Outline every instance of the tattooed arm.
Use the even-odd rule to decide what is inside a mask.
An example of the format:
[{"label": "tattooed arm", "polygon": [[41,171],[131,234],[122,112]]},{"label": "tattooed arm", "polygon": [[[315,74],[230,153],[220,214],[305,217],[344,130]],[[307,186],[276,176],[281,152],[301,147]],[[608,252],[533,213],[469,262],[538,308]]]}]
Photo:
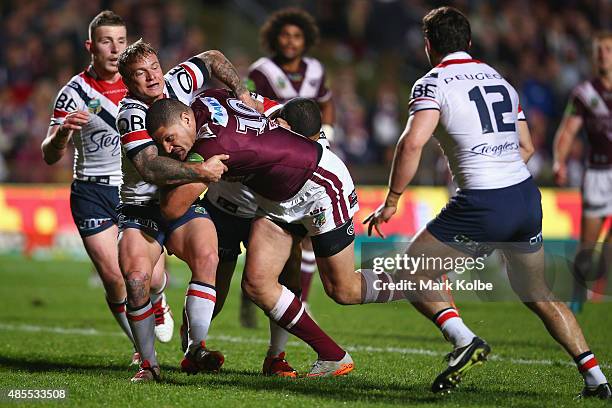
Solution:
[{"label": "tattooed arm", "polygon": [[203,61],[211,75],[215,77],[229,87],[240,100],[247,105],[257,110],[261,113],[265,112],[262,102],[254,100],[239,75],[236,69],[228,59],[220,51],[214,50],[208,50],[196,56]]},{"label": "tattooed arm", "polygon": [[138,152],[131,160],[144,181],[160,186],[177,185],[193,182],[203,181],[204,182],[215,182],[219,180],[222,174],[227,168],[221,161],[230,157],[226,155],[217,155],[204,162],[198,163],[189,163],[183,162],[164,156],[159,156],[157,146],[151,145]]}]

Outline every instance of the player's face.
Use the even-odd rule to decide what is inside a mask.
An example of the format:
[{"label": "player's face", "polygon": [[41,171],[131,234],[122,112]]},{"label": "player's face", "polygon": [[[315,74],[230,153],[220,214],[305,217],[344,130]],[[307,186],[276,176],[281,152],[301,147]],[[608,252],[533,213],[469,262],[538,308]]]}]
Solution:
[{"label": "player's face", "polygon": [[195,141],[195,136],[196,132],[195,125],[195,121],[192,114],[186,112],[181,115],[181,119],[168,126],[162,126],[154,133],[153,138],[158,144],[162,146],[165,152],[175,158],[182,161],[185,160]]},{"label": "player's face", "polygon": [[149,54],[139,60],[133,63],[129,66],[131,74],[126,84],[130,92],[136,97],[145,101],[154,101],[163,97],[164,81],[162,69],[157,56],[154,54]]},{"label": "player's face", "polygon": [[612,71],[612,38],[607,38],[599,40],[595,43],[594,54],[595,63],[599,72],[603,74]]},{"label": "player's face", "polygon": [[87,40],[86,45],[92,56],[94,66],[97,71],[114,74],[118,72],[118,60],[119,54],[125,50],[127,44],[126,37],[126,28],[123,26],[100,26],[93,31],[91,40]]},{"label": "player's face", "polygon": [[304,51],[305,44],[305,40],[303,32],[298,26],[289,24],[282,27],[278,37],[278,51],[283,58],[287,60],[292,60],[301,57]]}]

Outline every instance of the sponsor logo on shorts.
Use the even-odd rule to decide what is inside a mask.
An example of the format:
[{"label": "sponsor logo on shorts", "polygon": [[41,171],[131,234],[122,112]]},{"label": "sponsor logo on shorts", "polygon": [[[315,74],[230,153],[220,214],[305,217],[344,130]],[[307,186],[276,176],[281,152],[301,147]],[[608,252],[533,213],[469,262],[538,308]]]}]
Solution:
[{"label": "sponsor logo on shorts", "polygon": [[158,223],[150,219],[134,217],[128,217],[120,214],[119,219],[119,224],[124,227],[128,224],[128,226],[132,227],[135,225],[142,228],[147,228],[157,232],[159,231]]},{"label": "sponsor logo on shorts", "polygon": [[356,190],[353,190],[349,196],[350,209],[351,208],[353,208],[356,204],[357,206],[358,200]]},{"label": "sponsor logo on shorts", "polygon": [[347,233],[347,235],[352,236],[354,235],[354,225],[351,219],[351,222],[349,226],[348,226],[346,231]]},{"label": "sponsor logo on shorts", "polygon": [[453,239],[455,243],[459,244],[463,247],[470,252],[474,254],[489,254],[494,250],[485,244],[477,242],[466,236],[462,234],[457,234]]},{"label": "sponsor logo on shorts", "polygon": [[202,214],[206,215],[207,213],[206,209],[204,207],[196,205],[195,207],[194,205],[194,212],[199,213],[197,214]]},{"label": "sponsor logo on shorts", "polygon": [[313,216],[313,225],[318,228],[322,227],[326,222],[325,212],[324,208],[320,207],[320,208],[314,210],[310,212],[310,215]]},{"label": "sponsor logo on shorts", "polygon": [[111,218],[101,218],[97,219],[91,218],[89,219],[84,219],[78,222],[77,226],[80,231],[87,231],[95,229],[101,226],[106,223],[111,221]]},{"label": "sponsor logo on shorts", "polygon": [[533,246],[534,245],[536,245],[542,242],[543,240],[542,232],[540,231],[537,235],[529,239],[529,244]]}]

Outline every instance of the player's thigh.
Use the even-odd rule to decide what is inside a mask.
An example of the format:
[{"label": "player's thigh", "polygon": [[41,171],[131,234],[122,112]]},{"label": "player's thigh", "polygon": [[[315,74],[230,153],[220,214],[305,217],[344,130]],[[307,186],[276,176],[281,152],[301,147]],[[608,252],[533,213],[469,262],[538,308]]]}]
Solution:
[{"label": "player's thigh", "polygon": [[126,228],[121,232],[119,240],[119,264],[124,277],[135,273],[146,276],[146,279],[150,279],[152,274],[153,269],[158,261],[162,252],[162,248],[158,241],[148,235],[141,230],[136,228]]},{"label": "player's thigh", "polygon": [[339,252],[331,256],[325,257],[317,257],[316,259],[322,281],[325,287],[331,285],[336,288],[351,287],[354,285],[359,285],[356,289],[361,290],[361,275],[355,272],[354,242],[352,242]]},{"label": "player's thigh", "polygon": [[87,236],[82,238],[84,246],[90,258],[94,264],[98,272],[103,280],[117,278],[121,278],[121,274],[118,261],[118,230],[116,224],[96,234]]},{"label": "player's thigh", "polygon": [[397,272],[400,277],[405,278],[411,275],[425,276],[431,279],[436,279],[448,271],[441,269],[436,269],[435,266],[441,263],[436,260],[450,258],[454,259],[471,257],[471,254],[450,246],[436,238],[427,228],[422,228],[415,236],[413,240],[409,245],[405,252],[408,257],[413,258],[417,258],[432,259],[429,263],[430,267],[419,269],[414,271],[410,270],[398,270]]},{"label": "player's thigh", "polygon": [[293,240],[292,235],[270,220],[262,217],[256,219],[252,222],[244,272],[243,279],[253,285],[261,286],[277,284],[278,278],[290,254]]},{"label": "player's thigh", "polygon": [[216,229],[211,219],[202,217],[191,219],[187,222],[171,232],[166,244],[167,249],[179,258],[188,263],[193,262],[199,257],[210,256],[211,252],[217,257],[218,245]]},{"label": "player's thigh", "polygon": [[503,255],[506,262],[508,277],[511,285],[516,294],[525,302],[550,301],[555,300],[545,277],[545,255],[543,245],[538,250],[531,252],[523,252],[513,249],[509,249],[503,250]]},{"label": "player's thigh", "polygon": [[[306,238],[302,241],[297,237],[293,237],[292,245],[289,257],[283,268],[282,272],[279,278],[279,282],[295,293],[296,293],[301,289],[301,285],[300,281],[301,277],[302,243],[306,241]],[[309,238],[307,242],[310,242]]]}]

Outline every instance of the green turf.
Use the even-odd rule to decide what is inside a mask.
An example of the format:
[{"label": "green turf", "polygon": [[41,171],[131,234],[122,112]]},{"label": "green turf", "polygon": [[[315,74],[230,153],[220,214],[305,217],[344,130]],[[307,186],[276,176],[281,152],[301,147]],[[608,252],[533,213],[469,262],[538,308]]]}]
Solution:
[{"label": "green turf", "polygon": [[[319,281],[315,281],[311,302],[314,315],[323,328],[343,346],[350,347],[357,369],[345,378],[288,380],[262,377],[260,371],[267,340],[267,324],[260,312],[259,329],[247,330],[238,325],[238,281],[235,281],[224,311],[213,324],[209,346],[222,350],[227,357],[223,370],[219,375],[185,376],[177,368],[181,356],[177,335],[171,343],[158,345],[157,350],[164,376],[162,384],[129,384],[134,369],[128,367],[131,349],[107,310],[102,289],[88,286],[90,267],[87,263],[67,261],[31,261],[16,257],[0,257],[0,389],[67,389],[69,394],[60,406],[225,406],[244,406],[255,407],[416,405],[421,406],[518,406],[523,407],[574,406],[573,396],[581,389],[582,379],[563,352],[548,336],[540,322],[521,305],[508,303],[476,303],[459,305],[466,322],[492,345],[494,359],[470,372],[456,392],[446,396],[432,395],[429,390],[431,381],[443,366],[442,355],[450,350],[435,327],[406,304],[354,306],[338,306],[326,297]],[[592,347],[607,373],[611,375],[612,352],[609,341],[612,334],[612,304],[587,305],[580,319]],[[179,315],[188,276],[183,265],[172,263],[173,286],[167,291],[175,315]],[[292,338],[287,350],[290,363],[301,372],[305,372],[316,357],[313,351]],[[602,406],[601,401],[584,401],[580,406]],[[58,403],[35,402],[35,407]],[[8,405],[7,399],[0,399],[0,405]],[[71,334],[58,332],[67,329]]]}]

